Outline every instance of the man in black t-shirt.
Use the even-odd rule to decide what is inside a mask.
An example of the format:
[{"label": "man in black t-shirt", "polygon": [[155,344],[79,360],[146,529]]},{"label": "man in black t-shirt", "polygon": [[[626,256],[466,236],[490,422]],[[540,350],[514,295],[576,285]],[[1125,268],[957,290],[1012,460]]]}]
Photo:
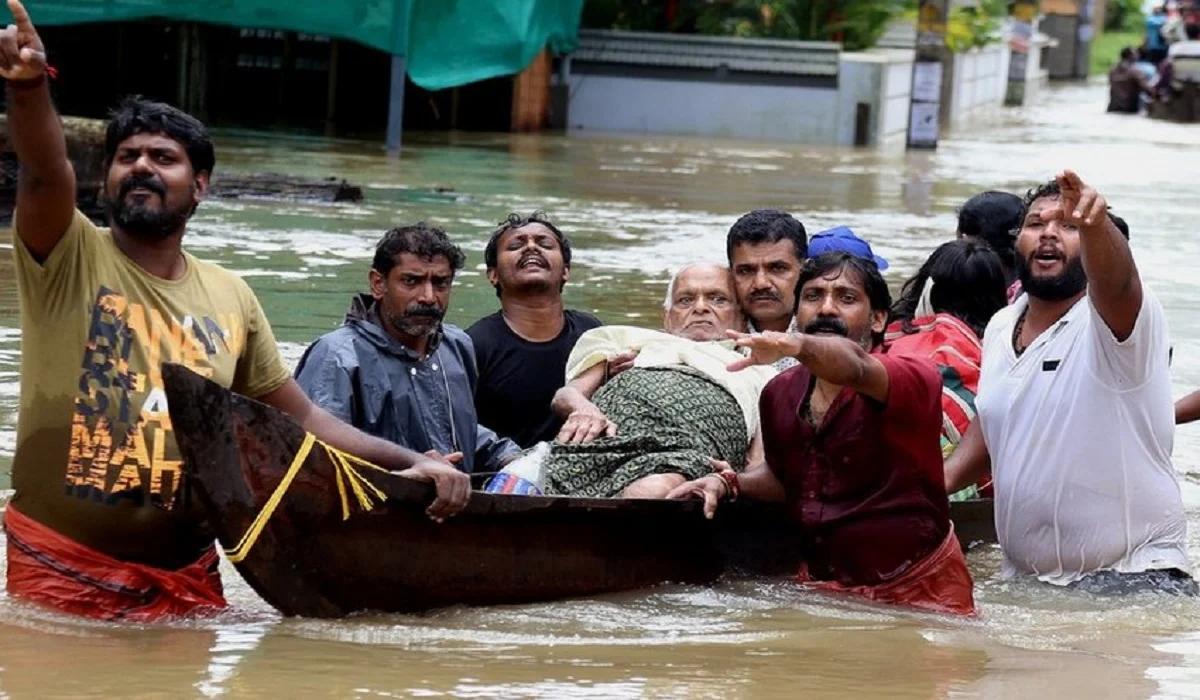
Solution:
[{"label": "man in black t-shirt", "polygon": [[467,331],[474,344],[479,375],[475,398],[479,422],[526,449],[538,442],[554,440],[563,422],[551,412],[550,404],[557,390],[564,386],[566,360],[580,335],[602,324],[597,317],[581,311],[564,310],[561,292],[570,275],[571,248],[569,240],[539,211],[525,218],[512,213],[493,233],[485,249],[486,272],[500,299],[502,310],[477,321]]}]

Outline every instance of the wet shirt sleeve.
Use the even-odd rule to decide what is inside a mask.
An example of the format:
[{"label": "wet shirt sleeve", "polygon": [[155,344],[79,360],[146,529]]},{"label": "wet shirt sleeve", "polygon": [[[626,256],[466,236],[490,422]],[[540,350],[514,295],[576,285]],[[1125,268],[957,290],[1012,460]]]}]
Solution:
[{"label": "wet shirt sleeve", "polygon": [[477,425],[476,459],[475,463],[484,471],[499,471],[503,466],[503,462],[518,455],[521,451],[518,445],[511,440],[499,437],[495,432],[483,425]]},{"label": "wet shirt sleeve", "polygon": [[90,270],[90,263],[98,253],[99,229],[77,209],[66,232],[45,260],[38,263],[20,238],[18,229],[13,231],[13,259],[22,300],[30,312],[51,313],[70,304],[78,304],[81,297],[93,293]]},{"label": "wet shirt sleeve", "polygon": [[1169,360],[1169,343],[1168,330],[1164,312],[1159,302],[1143,282],[1143,298],[1133,330],[1125,340],[1119,341],[1092,304],[1090,298],[1086,298],[1091,328],[1090,347],[1096,376],[1113,389],[1123,391],[1141,387],[1151,376],[1159,362],[1165,368]]},{"label": "wet shirt sleeve", "polygon": [[314,404],[340,420],[360,428],[354,421],[355,389],[350,369],[339,360],[331,342],[326,336],[314,342],[306,351],[297,368],[296,379],[299,386]]},{"label": "wet shirt sleeve", "polygon": [[246,328],[246,344],[238,363],[232,390],[255,399],[275,391],[288,381],[290,374],[281,356],[271,327],[256,297],[245,283],[241,281],[238,291],[244,296],[243,307],[247,309]]},{"label": "wet shirt sleeve", "polygon": [[913,428],[926,425],[929,415],[938,415],[940,425],[942,385],[939,373],[931,360],[921,356],[902,354],[875,354],[876,358],[883,364],[888,374],[889,384],[887,401],[883,407],[883,418],[890,423]]}]

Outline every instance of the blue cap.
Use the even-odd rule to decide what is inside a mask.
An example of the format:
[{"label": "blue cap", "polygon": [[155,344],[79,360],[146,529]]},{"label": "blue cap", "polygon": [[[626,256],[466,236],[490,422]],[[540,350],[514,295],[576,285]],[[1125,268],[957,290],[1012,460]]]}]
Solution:
[{"label": "blue cap", "polygon": [[849,227],[839,226],[820,232],[812,237],[808,245],[808,257],[813,258],[825,253],[834,252],[843,252],[856,256],[873,260],[880,271],[888,269],[888,263],[886,259],[874,254],[869,244],[864,240],[858,237]]}]

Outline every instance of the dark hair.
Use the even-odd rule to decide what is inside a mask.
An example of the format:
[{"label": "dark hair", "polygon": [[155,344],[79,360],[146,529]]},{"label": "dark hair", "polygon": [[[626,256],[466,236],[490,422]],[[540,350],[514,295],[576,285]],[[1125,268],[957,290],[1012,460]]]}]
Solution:
[{"label": "dark hair", "polygon": [[[1013,233],[1018,233],[1032,204],[1039,199],[1051,197],[1056,198],[1061,197],[1061,190],[1056,180],[1051,180],[1027,191],[1022,203],[1022,209],[1017,230]],[[1109,218],[1127,240],[1130,236],[1129,227],[1125,220],[1113,214],[1110,207],[1106,212]]]},{"label": "dark hair", "polygon": [[[489,270],[495,269],[498,262],[498,246],[500,238],[509,231],[519,229],[531,224],[538,224],[548,229],[559,242],[564,265],[567,269],[571,266],[572,250],[570,241],[546,216],[542,210],[536,210],[526,217],[511,212],[506,219],[499,224],[490,237],[484,251],[485,267]],[[494,286],[497,297],[502,296],[502,286],[497,282]],[[559,286],[560,293],[565,286],[565,279]]]},{"label": "dark hair", "polygon": [[805,229],[801,222],[786,212],[772,209],[756,209],[742,216],[731,227],[727,236],[727,258],[732,264],[733,248],[743,244],[775,243],[781,240],[788,240],[792,243],[797,261],[802,262],[808,257],[808,243]]},{"label": "dark hair", "polygon": [[372,266],[375,270],[386,277],[395,265],[400,254],[409,253],[427,261],[439,256],[446,258],[451,265],[452,273],[462,269],[465,263],[465,256],[459,247],[453,244],[443,229],[421,222],[413,225],[393,228],[386,233],[377,244]]},{"label": "dark hair", "polygon": [[1012,276],[1015,265],[1014,255],[1015,237],[1014,232],[1020,229],[1024,207],[1021,198],[1014,194],[993,190],[980,193],[967,200],[958,212],[958,232],[964,236],[980,239],[995,251],[1009,276]]},{"label": "dark hair", "polygon": [[205,172],[211,174],[215,165],[215,156],[213,144],[203,123],[189,114],[168,104],[148,100],[139,96],[128,96],[111,112],[105,139],[105,168],[110,167],[120,143],[138,133],[162,134],[181,144],[186,152],[194,173]]},{"label": "dark hair", "polygon": [[1123,47],[1120,52],[1120,59],[1124,61],[1132,61],[1136,59],[1137,55],[1132,47]]},{"label": "dark hair", "polygon": [[1061,190],[1058,184],[1057,180],[1051,180],[1028,189],[1022,200],[1021,216],[1018,227],[1023,226],[1025,218],[1032,204],[1039,199],[1046,198],[1061,198]]},{"label": "dark hair", "polygon": [[902,321],[902,332],[913,333],[912,322],[928,279],[934,282],[930,295],[930,304],[935,312],[951,314],[965,323],[981,338],[990,318],[1007,304],[1007,279],[999,257],[985,242],[968,239],[963,239],[946,243],[938,247],[914,276],[903,284],[900,296],[891,308],[891,321]]},{"label": "dark hair", "polygon": [[1127,223],[1124,219],[1109,212],[1108,214],[1109,218],[1126,240],[1129,240],[1130,236],[1130,231]]},{"label": "dark hair", "polygon": [[539,224],[551,231],[559,242],[565,267],[570,267],[572,254],[570,241],[546,216],[543,211],[538,210],[525,217],[511,212],[506,219],[500,223],[490,236],[484,252],[485,265],[487,269],[493,269],[497,266],[498,254],[498,243],[501,236],[508,231],[522,228],[531,224]]},{"label": "dark hair", "polygon": [[[840,251],[831,251],[806,260],[803,265],[795,291],[796,306],[794,312],[799,308],[803,286],[814,279],[830,276],[848,269],[856,274],[868,296],[872,311],[883,311],[889,314],[892,305],[890,292],[886,283],[874,260]],[[878,345],[883,342],[884,333],[872,333],[873,344]]]}]

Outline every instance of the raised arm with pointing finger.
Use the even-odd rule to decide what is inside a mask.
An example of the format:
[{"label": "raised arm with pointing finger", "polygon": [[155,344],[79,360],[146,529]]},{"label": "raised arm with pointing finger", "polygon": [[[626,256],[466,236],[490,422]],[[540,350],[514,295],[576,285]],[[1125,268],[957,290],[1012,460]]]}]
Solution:
[{"label": "raised arm with pointing finger", "polygon": [[1061,220],[1065,225],[1076,227],[1079,231],[1082,262],[1088,281],[1087,293],[1094,307],[1118,340],[1124,340],[1132,333],[1142,302],[1142,286],[1128,241],[1108,214],[1108,202],[1094,188],[1088,185],[1072,170],[1065,170],[1056,177],[1061,192],[1060,207],[1042,210],[1041,217],[1045,221]]},{"label": "raised arm with pointing finger", "polygon": [[[247,285],[234,276],[234,284],[216,279],[230,274],[222,270],[209,277],[181,247],[187,221],[204,197],[215,159],[211,141],[199,120],[167,105],[136,99],[127,100],[107,129],[104,196],[112,226],[103,233],[77,214],[75,177],[67,152],[64,134],[48,91],[45,48],[20,0],[7,0],[15,22],[0,32],[0,75],[7,80],[8,131],[20,163],[15,228],[22,251],[18,251],[19,291],[36,313],[22,319],[23,328],[50,323],[75,323],[65,318],[77,307],[57,301],[79,293],[103,312],[119,318],[130,341],[123,350],[126,373],[139,379],[99,377],[112,369],[112,361],[92,367],[87,355],[83,385],[127,392],[120,399],[95,398],[95,387],[81,403],[96,402],[88,419],[113,424],[102,408],[117,400],[124,406],[122,422],[142,410],[128,394],[150,392],[139,399],[154,407],[160,361],[179,361],[220,380],[221,353],[238,356],[225,384],[291,415],[306,429],[326,442],[414,479],[434,483],[438,494],[428,513],[438,521],[462,509],[470,495],[469,479],[444,463],[356,430],[314,405],[287,375],[267,322]],[[145,332],[147,314],[154,322],[210,324],[200,330],[221,337],[199,341],[201,350],[188,353],[162,338],[159,329]],[[174,286],[160,297],[143,296],[142,289],[166,283]],[[238,318],[231,329],[222,329],[213,318]],[[123,306],[103,307],[107,297],[121,298]],[[34,371],[63,372],[63,367],[34,367]],[[236,340],[234,328],[248,331],[245,339]],[[34,332],[27,332],[30,347],[38,347]],[[25,475],[23,459],[13,471]],[[46,356],[45,363],[58,362],[58,356]],[[133,265],[112,264],[113,257]]]},{"label": "raised arm with pointing finger", "polygon": [[45,49],[25,9],[18,0],[7,0],[14,22],[0,32],[0,77],[6,79],[7,129],[19,162],[19,174],[16,204],[16,229],[21,241],[36,260],[41,261],[51,254],[73,218],[76,190],[75,174],[68,158],[64,133],[51,99],[46,76],[47,67]]}]

